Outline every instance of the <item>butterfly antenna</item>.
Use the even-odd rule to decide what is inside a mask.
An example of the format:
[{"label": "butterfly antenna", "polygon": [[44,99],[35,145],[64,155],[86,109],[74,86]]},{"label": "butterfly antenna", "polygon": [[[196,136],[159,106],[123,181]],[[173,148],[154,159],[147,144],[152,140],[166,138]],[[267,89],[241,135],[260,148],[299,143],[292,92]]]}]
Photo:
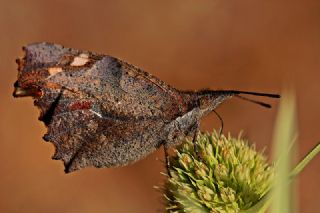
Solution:
[{"label": "butterfly antenna", "polygon": [[229,92],[234,92],[235,95],[234,96],[246,101],[257,104],[264,107],[269,108],[271,108],[271,105],[264,102],[255,100],[245,97],[238,95],[241,94],[245,94],[249,95],[260,96],[272,98],[280,98],[280,95],[278,94],[263,93],[255,92],[239,91],[231,91]]},{"label": "butterfly antenna", "polygon": [[225,91],[230,93],[237,94],[245,94],[257,96],[261,96],[273,98],[278,98],[282,97],[278,94],[265,93],[253,92],[243,91],[231,90],[227,90]]},{"label": "butterfly antenna", "polygon": [[271,108],[271,105],[261,101],[253,100],[253,99],[241,96],[241,94],[257,96],[267,97],[272,98],[280,98],[280,95],[278,94],[265,93],[253,92],[244,91],[232,90],[222,90],[220,91],[214,91],[214,93],[218,93],[217,92],[221,94],[230,95],[237,97],[241,99],[249,102],[254,103],[267,108]]},{"label": "butterfly antenna", "polygon": [[271,105],[264,102],[259,101],[255,100],[245,97],[239,95],[235,95],[235,97],[237,97],[241,99],[252,103],[257,104],[264,107],[269,108],[271,108]]}]

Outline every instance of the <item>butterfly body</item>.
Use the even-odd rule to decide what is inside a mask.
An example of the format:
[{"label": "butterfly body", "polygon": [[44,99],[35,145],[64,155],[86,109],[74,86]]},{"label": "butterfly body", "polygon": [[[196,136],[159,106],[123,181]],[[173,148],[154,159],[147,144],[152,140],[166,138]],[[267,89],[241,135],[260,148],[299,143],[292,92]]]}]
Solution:
[{"label": "butterfly body", "polygon": [[200,118],[209,113],[225,100],[237,93],[231,92],[218,92],[209,90],[196,92],[180,91],[168,85],[154,76],[119,59],[109,56],[64,47],[60,45],[49,43],[37,43],[28,45],[24,48],[25,54],[24,58],[17,60],[19,71],[14,93],[14,97],[32,96],[35,100],[35,104],[41,111],[39,119],[43,121],[48,128],[48,132],[44,135],[44,140],[52,142],[56,148],[53,159],[60,159],[64,161],[66,173],[90,166],[99,167],[109,167],[122,166],[135,162],[151,153],[164,144],[168,146],[179,144],[185,137],[194,135],[198,131]]}]

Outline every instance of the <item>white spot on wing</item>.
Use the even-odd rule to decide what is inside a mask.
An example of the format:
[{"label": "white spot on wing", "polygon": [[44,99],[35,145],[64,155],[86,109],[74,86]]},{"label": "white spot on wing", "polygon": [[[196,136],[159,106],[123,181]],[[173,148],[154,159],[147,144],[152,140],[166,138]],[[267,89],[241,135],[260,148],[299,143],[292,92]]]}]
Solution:
[{"label": "white spot on wing", "polygon": [[101,118],[103,117],[101,114],[91,109],[89,111]]},{"label": "white spot on wing", "polygon": [[48,69],[48,71],[51,77],[52,76],[53,76],[57,74],[58,73],[63,71],[61,67],[52,67]]},{"label": "white spot on wing", "polygon": [[75,57],[71,63],[70,65],[73,66],[82,66],[86,64],[89,60],[89,56],[86,54],[85,53],[81,53],[80,55]]}]

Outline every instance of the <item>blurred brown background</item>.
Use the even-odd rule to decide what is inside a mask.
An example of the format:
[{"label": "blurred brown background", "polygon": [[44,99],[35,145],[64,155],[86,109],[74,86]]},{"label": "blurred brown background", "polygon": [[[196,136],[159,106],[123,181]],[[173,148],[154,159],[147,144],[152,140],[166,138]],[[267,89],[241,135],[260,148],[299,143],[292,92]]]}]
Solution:
[{"label": "blurred brown background", "polygon": [[[34,41],[49,41],[63,44],[69,47],[90,50],[119,57],[148,71],[170,84],[181,89],[217,88],[249,90],[267,92],[281,92],[284,87],[294,87],[297,95],[299,130],[299,159],[320,140],[319,124],[320,118],[320,2],[316,0],[240,0],[223,0],[184,1],[172,0],[100,1],[62,0],[54,1],[34,0],[30,1],[0,0],[0,116],[0,212],[75,212],[79,213],[98,212],[161,212],[163,208],[160,193],[153,189],[153,185],[160,185],[164,179],[159,172],[164,170],[162,163],[155,158],[164,159],[162,150],[131,166],[114,169],[86,169],[68,175],[64,175],[62,162],[49,159],[55,150],[52,145],[41,140],[46,130],[43,124],[37,120],[39,113],[30,98],[22,99],[12,99],[13,85],[17,75],[15,58],[22,55],[21,46]],[[257,143],[259,150],[266,146],[270,156],[272,132],[277,110],[277,101],[270,101],[275,106],[271,111],[237,99],[233,99],[217,109],[225,121],[225,130],[236,134],[243,129],[247,138]],[[320,160],[318,156],[305,170],[299,179],[299,212],[320,212],[319,202],[320,182]],[[209,130],[220,125],[215,116],[211,115],[202,122],[202,130]]]}]

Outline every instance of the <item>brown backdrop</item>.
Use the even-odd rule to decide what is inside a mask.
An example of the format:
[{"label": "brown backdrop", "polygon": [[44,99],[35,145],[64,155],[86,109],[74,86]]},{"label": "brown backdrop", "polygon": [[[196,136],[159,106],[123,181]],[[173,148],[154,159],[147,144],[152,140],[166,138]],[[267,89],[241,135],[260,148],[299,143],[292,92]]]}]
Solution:
[{"label": "brown backdrop", "polygon": [[[320,116],[320,73],[320,2],[316,0],[239,0],[222,0],[182,1],[174,0],[98,1],[66,0],[48,1],[40,0],[24,1],[12,0],[8,1],[0,0],[0,6],[0,116],[0,212],[7,212],[126,212],[154,212],[163,210],[160,194],[153,189],[153,185],[161,184],[163,178],[159,172],[164,170],[161,162],[155,158],[163,159],[163,152],[159,151],[132,166],[114,169],[86,169],[66,176],[63,171],[63,164],[59,161],[52,161],[53,146],[42,141],[42,136],[46,131],[44,125],[37,120],[39,112],[33,105],[31,99],[13,99],[11,95],[13,91],[13,84],[17,76],[15,58],[22,55],[21,46],[28,43],[38,41],[51,41],[75,48],[86,49],[119,57],[148,71],[174,86],[181,89],[217,88],[249,90],[268,92],[279,92],[287,86],[294,87],[297,95],[298,109],[300,158],[315,145],[320,138],[319,126]],[[247,138],[257,143],[258,148],[268,147],[266,154],[270,154],[270,144],[277,108],[277,101],[270,102],[275,106],[271,111],[245,102],[233,99],[218,109],[225,122],[225,130],[236,134],[243,129]],[[299,200],[300,212],[319,212],[320,172],[319,157],[305,169],[299,180]],[[202,121],[202,130],[209,130],[219,126],[216,116],[212,115]]]}]

